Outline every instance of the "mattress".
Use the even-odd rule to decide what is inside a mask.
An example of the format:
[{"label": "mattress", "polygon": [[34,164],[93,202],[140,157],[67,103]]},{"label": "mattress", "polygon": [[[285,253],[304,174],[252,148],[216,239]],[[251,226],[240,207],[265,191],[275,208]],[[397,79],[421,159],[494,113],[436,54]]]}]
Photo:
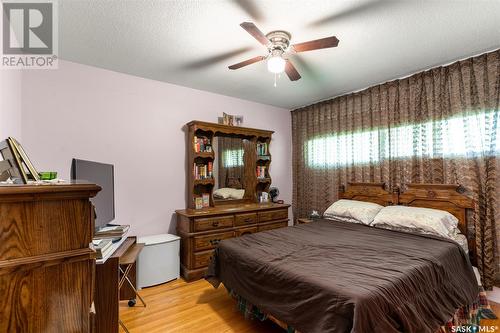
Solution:
[{"label": "mattress", "polygon": [[456,242],[434,236],[407,233],[370,227],[341,221],[321,220],[313,223],[278,229],[221,241],[209,268],[206,279],[216,287],[221,283],[265,312],[285,322],[301,332],[351,332],[356,333],[375,332],[403,332],[433,333],[454,314],[459,307],[470,304],[475,300],[479,290],[468,256]]}]

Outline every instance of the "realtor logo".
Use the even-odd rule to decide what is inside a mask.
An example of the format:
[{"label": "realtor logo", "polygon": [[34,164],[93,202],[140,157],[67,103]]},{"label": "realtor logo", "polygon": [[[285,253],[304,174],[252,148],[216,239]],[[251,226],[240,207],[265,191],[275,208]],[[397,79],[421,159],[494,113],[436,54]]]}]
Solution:
[{"label": "realtor logo", "polygon": [[18,69],[39,68],[57,68],[57,57],[55,53],[57,44],[57,37],[56,32],[57,28],[56,15],[56,8],[57,4],[52,1],[39,1],[35,0],[25,1],[21,1],[7,0],[2,2],[2,48],[3,52],[2,59],[2,68],[14,68]]}]

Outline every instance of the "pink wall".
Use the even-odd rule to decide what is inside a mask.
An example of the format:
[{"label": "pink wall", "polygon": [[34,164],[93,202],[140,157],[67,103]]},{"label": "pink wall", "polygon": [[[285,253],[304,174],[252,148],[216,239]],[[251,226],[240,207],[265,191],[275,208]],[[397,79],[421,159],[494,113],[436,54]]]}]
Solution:
[{"label": "pink wall", "polygon": [[12,136],[21,141],[21,84],[22,72],[19,70],[0,70],[0,140],[3,140],[9,136]]},{"label": "pink wall", "polygon": [[272,170],[273,185],[280,188],[281,198],[290,204],[292,195],[291,156],[291,122],[288,110],[142,78],[69,62],[60,61],[58,70],[24,71],[22,81],[23,94],[22,111],[22,143],[38,170],[57,170],[62,178],[69,178],[70,162],[73,157],[115,164],[116,223],[131,224],[134,234],[144,235],[175,230],[174,209],[185,208],[185,136],[182,129],[184,124],[191,120],[201,120],[215,122],[222,112],[244,115],[244,126],[274,130],[276,132],[271,146],[273,157]]}]

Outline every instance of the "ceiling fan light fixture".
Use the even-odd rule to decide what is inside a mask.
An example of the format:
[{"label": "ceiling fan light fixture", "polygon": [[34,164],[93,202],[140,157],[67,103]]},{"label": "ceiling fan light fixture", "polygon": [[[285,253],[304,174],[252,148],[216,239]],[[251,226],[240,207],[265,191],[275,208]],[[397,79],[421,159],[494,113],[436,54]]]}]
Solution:
[{"label": "ceiling fan light fixture", "polygon": [[339,40],[334,36],[327,37],[291,45],[290,42],[292,36],[289,32],[282,30],[278,30],[272,31],[265,35],[253,22],[244,22],[239,25],[264,46],[267,48],[268,52],[266,56],[257,56],[227,67],[231,70],[235,70],[267,59],[267,65],[268,71],[274,74],[276,88],[276,80],[280,73],[285,72],[290,81],[296,81],[302,78],[290,59],[295,53],[303,52],[322,49],[336,47],[338,46]]},{"label": "ceiling fan light fixture", "polygon": [[280,55],[274,55],[268,58],[267,65],[268,70],[272,73],[279,74],[283,72],[284,72],[286,63],[285,59]]}]

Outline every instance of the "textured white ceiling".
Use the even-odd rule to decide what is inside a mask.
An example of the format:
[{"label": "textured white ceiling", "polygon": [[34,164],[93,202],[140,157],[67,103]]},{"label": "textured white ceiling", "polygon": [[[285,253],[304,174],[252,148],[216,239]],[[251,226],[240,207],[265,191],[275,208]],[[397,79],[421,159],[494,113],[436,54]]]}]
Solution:
[{"label": "textured white ceiling", "polygon": [[[395,1],[353,0],[349,1],[301,0],[203,0],[156,0],[59,0],[60,57],[64,59],[143,77],[172,83],[287,108],[295,108],[435,66],[500,47],[500,0],[405,0]],[[338,48],[305,52],[292,58],[303,79],[291,83],[285,75],[279,79],[277,87],[273,87],[274,76],[267,71],[265,61],[235,71],[227,70],[228,65],[265,53],[265,49],[238,25],[244,21],[253,21],[264,33],[281,28],[292,33],[292,43],[336,35],[340,41]]]}]

